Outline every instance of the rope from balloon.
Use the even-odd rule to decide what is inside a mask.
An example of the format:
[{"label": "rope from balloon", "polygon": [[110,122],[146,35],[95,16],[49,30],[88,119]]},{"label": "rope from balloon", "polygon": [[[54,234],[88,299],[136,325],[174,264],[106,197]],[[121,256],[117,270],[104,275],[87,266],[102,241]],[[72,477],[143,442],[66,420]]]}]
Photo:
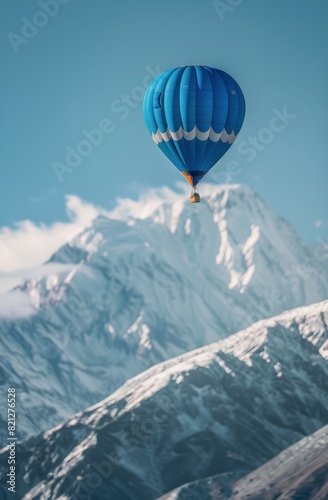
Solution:
[{"label": "rope from balloon", "polygon": [[192,189],[190,197],[190,202],[193,203],[199,203],[200,201],[200,196],[198,191],[194,184],[194,178],[190,173],[186,171],[182,171],[181,173],[182,173],[189,183],[191,185]]}]

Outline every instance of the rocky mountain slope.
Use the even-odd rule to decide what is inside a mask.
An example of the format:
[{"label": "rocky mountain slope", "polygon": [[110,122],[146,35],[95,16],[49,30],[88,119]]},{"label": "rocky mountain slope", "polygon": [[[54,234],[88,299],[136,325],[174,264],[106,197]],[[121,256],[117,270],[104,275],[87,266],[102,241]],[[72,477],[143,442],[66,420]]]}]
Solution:
[{"label": "rocky mountain slope", "polygon": [[235,483],[233,481],[234,475],[227,473],[193,482],[178,488],[172,492],[163,496],[158,500],[210,500],[214,498],[218,500],[276,500],[299,499],[324,500],[328,498],[328,425],[319,430],[288,448],[268,462]]},{"label": "rocky mountain slope", "polygon": [[[17,482],[20,499],[72,499],[81,498],[127,500],[152,500],[181,485],[217,474],[226,475],[228,485],[259,467],[289,446],[325,425],[328,420],[327,382],[328,372],[328,300],[317,304],[286,312],[276,317],[258,322],[247,329],[213,344],[159,364],[130,380],[105,400],[52,429],[18,445],[19,463]],[[7,450],[2,450],[0,457],[0,475],[4,478],[7,468]],[[6,491],[3,487],[0,498],[6,498]]]}]

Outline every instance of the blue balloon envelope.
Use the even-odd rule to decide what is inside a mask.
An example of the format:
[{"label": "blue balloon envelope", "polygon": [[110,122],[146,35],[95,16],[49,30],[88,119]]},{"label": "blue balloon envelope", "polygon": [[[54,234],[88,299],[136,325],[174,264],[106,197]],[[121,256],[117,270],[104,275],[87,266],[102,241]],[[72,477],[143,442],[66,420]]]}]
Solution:
[{"label": "blue balloon envelope", "polygon": [[218,69],[205,66],[187,66],[171,69],[161,74],[150,83],[144,98],[144,116],[147,127],[154,141],[171,162],[179,169],[194,188],[202,178],[220,159],[232,145],[242,126],[245,114],[245,99],[239,86],[231,76]]}]

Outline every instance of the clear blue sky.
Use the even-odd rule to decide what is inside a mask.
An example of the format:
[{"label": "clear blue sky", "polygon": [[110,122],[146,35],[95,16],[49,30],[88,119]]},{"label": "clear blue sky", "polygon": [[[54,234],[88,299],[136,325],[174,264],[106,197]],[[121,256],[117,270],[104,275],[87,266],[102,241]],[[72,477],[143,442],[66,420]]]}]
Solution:
[{"label": "clear blue sky", "polygon": [[[232,177],[230,181],[252,185],[267,200],[276,212],[290,221],[306,242],[314,243],[318,236],[328,238],[327,106],[328,70],[326,65],[328,2],[324,0],[245,0],[219,15],[211,0],[168,0],[164,2],[124,0],[62,0],[58,8],[44,0],[45,10],[52,8],[52,18],[40,13],[42,0],[2,0],[0,6],[1,52],[2,72],[0,92],[1,106],[1,141],[0,226],[13,224],[22,219],[48,223],[66,219],[64,199],[66,193],[75,194],[90,202],[111,208],[117,196],[137,196],[142,188],[165,185],[172,186],[182,178],[151,141],[143,121],[140,87],[150,67],[153,71],[194,64],[215,66],[230,73],[242,87],[247,101],[246,120],[238,140],[215,169],[225,171],[228,160],[237,160],[240,172]],[[83,130],[95,129],[103,119],[112,122],[112,128],[72,172],[63,175],[63,181],[59,182],[52,167],[54,161],[65,163],[66,146],[75,148],[84,137]],[[282,112],[284,108],[294,116],[281,132],[262,132],[270,125],[275,109]],[[259,151],[242,155],[237,147],[250,136],[260,137]],[[23,20],[24,16],[40,26],[37,31]],[[229,5],[229,0],[222,0],[221,5]],[[262,139],[270,142],[263,147]]]}]

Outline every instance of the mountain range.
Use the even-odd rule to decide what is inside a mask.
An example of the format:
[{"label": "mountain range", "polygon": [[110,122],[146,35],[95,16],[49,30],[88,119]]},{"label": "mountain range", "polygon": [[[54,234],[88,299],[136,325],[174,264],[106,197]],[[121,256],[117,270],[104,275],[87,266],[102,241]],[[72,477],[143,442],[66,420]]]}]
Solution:
[{"label": "mountain range", "polygon": [[[0,315],[1,349],[5,353],[0,371],[1,384],[15,386],[19,394],[17,410],[20,414],[19,437],[23,439],[56,425],[73,414],[103,399],[131,378],[154,365],[224,338],[260,320],[294,308],[328,298],[328,275],[326,263],[316,248],[308,248],[286,221],[276,216],[256,192],[245,186],[235,185],[218,186],[204,185],[202,189],[202,203],[197,206],[190,205],[185,192],[174,192],[166,188],[147,192],[138,200],[119,200],[112,213],[98,216],[90,227],[54,253],[47,263],[33,271],[1,299],[16,314]],[[18,298],[20,307],[14,304]]]},{"label": "mountain range", "polygon": [[[214,343],[158,364],[128,381],[106,399],[56,426],[18,445],[19,465],[17,483],[19,499],[78,499],[153,500],[179,486],[215,475],[221,475],[222,495],[232,490],[236,494],[241,491],[259,492],[260,496],[251,498],[279,498],[260,493],[267,485],[257,469],[287,448],[326,425],[328,421],[327,381],[328,375],[328,300],[320,303],[285,312],[273,318],[262,320],[236,334]],[[313,474],[323,474],[327,483],[326,461],[306,459],[306,445],[296,448],[304,451],[293,460],[293,453],[288,451],[282,457],[294,475],[287,486],[293,489],[302,480],[305,468],[310,476],[309,462],[313,465]],[[270,482],[269,491],[279,491],[278,481],[287,479],[277,468]],[[0,474],[4,478],[7,467],[7,449],[0,452]],[[177,496],[183,498],[205,500],[209,496],[197,496],[204,483],[197,483],[195,496]],[[1,498],[7,498],[5,488]],[[265,470],[271,474],[270,464]],[[240,495],[235,498],[248,498]],[[297,460],[304,466],[299,467]]]}]

